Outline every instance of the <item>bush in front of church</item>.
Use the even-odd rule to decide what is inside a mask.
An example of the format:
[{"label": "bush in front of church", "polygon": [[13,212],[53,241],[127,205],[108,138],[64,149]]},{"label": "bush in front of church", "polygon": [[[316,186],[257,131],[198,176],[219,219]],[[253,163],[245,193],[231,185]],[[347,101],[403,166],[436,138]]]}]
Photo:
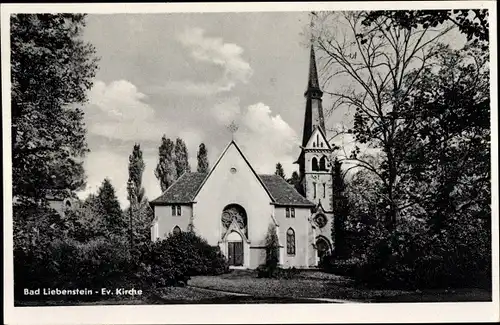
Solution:
[{"label": "bush in front of church", "polygon": [[274,224],[269,225],[269,226],[265,241],[265,250],[266,256],[265,263],[261,265],[257,268],[257,276],[260,278],[271,278],[276,277],[278,272],[279,267],[279,241],[277,235],[276,228]]},{"label": "bush in front of church", "polygon": [[190,278],[197,275],[217,275],[225,273],[229,271],[228,263],[224,256],[218,247],[213,247],[204,239],[192,232],[183,232],[176,234],[171,234],[165,239],[154,242],[147,251],[143,253],[143,268],[142,277],[150,284],[158,287],[186,285]]}]

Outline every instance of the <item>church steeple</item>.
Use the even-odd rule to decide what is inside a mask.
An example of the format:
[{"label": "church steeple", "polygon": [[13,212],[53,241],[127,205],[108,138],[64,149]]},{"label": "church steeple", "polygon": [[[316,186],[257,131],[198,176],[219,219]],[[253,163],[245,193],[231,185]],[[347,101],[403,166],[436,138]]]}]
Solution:
[{"label": "church steeple", "polygon": [[319,85],[317,69],[316,65],[316,61],[314,49],[312,44],[311,43],[310,54],[309,74],[308,83],[308,90],[312,89],[316,89],[318,90],[320,89]]},{"label": "church steeple", "polygon": [[313,132],[315,127],[320,127],[324,133],[325,130],[322,103],[322,97],[323,93],[320,88],[315,55],[313,44],[311,44],[310,53],[310,59],[308,80],[307,89],[304,94],[306,98],[306,105],[304,122],[303,131],[302,146],[305,147]]}]

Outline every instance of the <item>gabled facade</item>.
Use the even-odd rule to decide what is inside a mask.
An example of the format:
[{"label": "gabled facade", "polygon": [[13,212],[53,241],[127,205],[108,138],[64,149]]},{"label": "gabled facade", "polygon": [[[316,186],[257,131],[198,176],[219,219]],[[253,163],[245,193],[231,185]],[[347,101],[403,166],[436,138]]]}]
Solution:
[{"label": "gabled facade", "polygon": [[187,231],[191,222],[196,233],[204,238],[213,246],[219,246],[233,267],[256,268],[265,261],[265,240],[270,224],[275,225],[280,244],[280,262],[283,266],[308,267],[316,265],[313,245],[309,237],[311,230],[308,220],[315,205],[299,194],[293,187],[280,177],[275,175],[260,175],[256,173],[238,146],[235,141],[231,141],[212,168],[209,173],[185,173],[158,198],[151,202],[155,216],[152,227],[152,241],[164,237],[176,229]]}]

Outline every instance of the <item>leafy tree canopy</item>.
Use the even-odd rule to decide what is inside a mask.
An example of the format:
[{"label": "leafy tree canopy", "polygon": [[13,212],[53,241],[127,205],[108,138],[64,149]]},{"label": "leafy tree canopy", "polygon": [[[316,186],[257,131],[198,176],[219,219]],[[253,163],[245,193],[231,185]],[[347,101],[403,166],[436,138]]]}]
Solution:
[{"label": "leafy tree canopy", "polygon": [[86,91],[91,88],[97,67],[97,60],[94,47],[80,39],[85,23],[85,15],[77,14],[17,14],[10,17],[11,36],[12,128],[13,195],[34,200],[44,199],[47,191],[58,191],[65,194],[83,188],[85,181],[82,159],[88,150],[85,141],[85,128],[83,122],[83,111],[76,106],[87,100]]}]

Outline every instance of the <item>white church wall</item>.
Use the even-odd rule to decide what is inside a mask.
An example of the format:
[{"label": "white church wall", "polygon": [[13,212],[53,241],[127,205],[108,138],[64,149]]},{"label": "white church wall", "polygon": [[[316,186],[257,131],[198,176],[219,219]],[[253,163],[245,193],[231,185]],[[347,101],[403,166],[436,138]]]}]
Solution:
[{"label": "white church wall", "polygon": [[[295,218],[291,217],[291,212],[289,218],[286,217],[286,207],[280,207],[275,207],[275,217],[279,225],[279,232],[280,242],[283,246],[282,252],[283,256],[282,263],[284,267],[307,267],[307,251],[309,243],[311,239],[308,235],[308,231],[310,227],[308,220],[311,213],[310,208],[298,207],[294,207],[295,211]],[[295,254],[288,254],[287,245],[287,232],[289,228],[293,228],[295,235]]]},{"label": "white church wall", "polygon": [[181,216],[172,215],[172,208],[169,204],[168,206],[154,206],[154,213],[158,220],[158,234],[159,238],[165,238],[170,233],[171,233],[174,227],[177,226],[183,231],[187,230],[192,214],[192,207],[187,205],[181,205]]},{"label": "white church wall", "polygon": [[265,263],[266,255],[266,251],[264,247],[250,247],[250,263],[249,268],[254,269],[258,267],[260,265]]},{"label": "white church wall", "polygon": [[272,222],[271,215],[273,207],[270,203],[271,199],[257,178],[233,144],[231,144],[195,198],[194,211],[194,225],[200,235],[204,237],[212,245],[217,245],[221,238],[221,215],[224,208],[230,204],[238,204],[245,209],[248,221],[248,235],[252,246],[263,244],[269,224]]}]

